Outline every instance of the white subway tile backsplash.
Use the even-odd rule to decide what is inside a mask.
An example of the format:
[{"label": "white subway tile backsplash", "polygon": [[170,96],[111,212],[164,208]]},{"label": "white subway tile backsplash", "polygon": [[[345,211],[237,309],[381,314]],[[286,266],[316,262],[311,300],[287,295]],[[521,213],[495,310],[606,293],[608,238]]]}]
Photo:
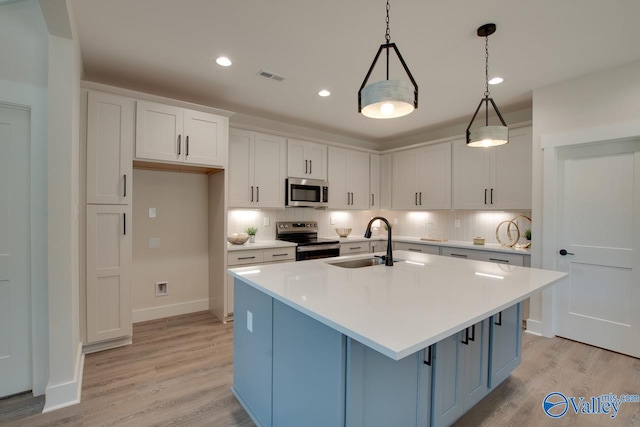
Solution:
[{"label": "white subway tile backsplash", "polygon": [[[228,233],[239,232],[250,226],[258,227],[257,240],[270,240],[275,238],[275,225],[277,221],[317,221],[319,226],[319,236],[324,237],[337,237],[335,227],[352,227],[352,235],[363,235],[369,219],[375,215],[383,216],[393,224],[397,218],[397,225],[393,225],[393,233],[397,235],[464,241],[472,241],[474,237],[483,237],[487,243],[498,243],[496,237],[496,228],[500,222],[510,220],[520,215],[531,217],[531,211],[504,212],[446,211],[348,211],[320,210],[309,208],[289,208],[285,209],[247,210],[230,210],[228,214]],[[531,226],[526,218],[518,218],[516,221],[521,231],[521,243],[525,241],[524,232]],[[269,227],[262,226],[264,216],[269,217]],[[460,227],[454,227],[459,220]]]}]

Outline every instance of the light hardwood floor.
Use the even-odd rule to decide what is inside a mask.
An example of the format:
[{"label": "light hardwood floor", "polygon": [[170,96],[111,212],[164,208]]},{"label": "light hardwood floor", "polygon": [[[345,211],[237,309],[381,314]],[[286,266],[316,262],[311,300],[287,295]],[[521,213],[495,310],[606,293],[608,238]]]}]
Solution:
[{"label": "light hardwood floor", "polygon": [[[222,324],[206,312],[134,324],[134,343],[128,347],[86,355],[81,404],[45,414],[27,415],[42,408],[43,400],[22,396],[0,401],[0,426],[88,426],[109,425],[132,426],[167,425],[207,426],[250,426],[254,425],[230,392],[232,381],[232,323]],[[568,414],[557,420],[550,419],[542,412],[542,400],[548,392],[559,391],[567,395],[588,397],[610,393],[640,394],[640,360],[560,338],[548,339],[525,334],[523,341],[523,363],[508,379],[455,424],[455,426],[640,426],[640,403],[624,403],[617,417],[613,420],[604,415]]]}]

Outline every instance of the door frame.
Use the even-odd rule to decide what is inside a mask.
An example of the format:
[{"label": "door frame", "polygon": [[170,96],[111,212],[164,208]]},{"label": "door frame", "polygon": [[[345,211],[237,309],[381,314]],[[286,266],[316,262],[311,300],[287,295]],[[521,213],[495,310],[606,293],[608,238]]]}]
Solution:
[{"label": "door frame", "polygon": [[[541,136],[541,148],[543,152],[543,175],[542,198],[543,202],[542,217],[542,269],[558,270],[557,256],[558,248],[558,223],[559,205],[558,201],[559,191],[559,152],[561,148],[578,147],[588,144],[617,142],[640,138],[640,120],[592,128],[587,128],[569,132],[552,134],[545,134]],[[541,319],[538,332],[544,337],[554,337],[556,333],[557,309],[557,287],[562,286],[563,280],[556,285],[542,291],[542,296],[539,302],[532,299],[532,305],[540,304]]]}]

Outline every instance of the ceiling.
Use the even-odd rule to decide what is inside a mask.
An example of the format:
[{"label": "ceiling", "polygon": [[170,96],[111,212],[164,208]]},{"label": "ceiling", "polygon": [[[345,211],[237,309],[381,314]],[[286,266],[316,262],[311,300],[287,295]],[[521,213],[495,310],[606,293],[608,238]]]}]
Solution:
[{"label": "ceiling", "polygon": [[[381,0],[317,1],[279,0],[73,0],[86,80],[152,93],[368,141],[381,143],[469,120],[484,92],[484,39],[476,36],[476,28],[490,21],[497,25],[497,32],[489,38],[489,73],[506,79],[501,85],[490,87],[491,94],[503,114],[531,107],[532,89],[640,59],[640,1],[634,0],[460,0],[456,1],[392,0],[390,12],[391,41],[396,43],[419,86],[419,108],[409,116],[381,121],[364,117],[357,112],[357,92],[385,35],[385,3]],[[287,77],[282,83],[256,76],[261,68]],[[406,78],[398,63],[391,61],[391,78]],[[225,69],[214,62],[221,55],[228,56],[234,64]],[[383,60],[369,82],[383,79]],[[331,90],[331,97],[321,98],[317,94],[320,89]]]}]

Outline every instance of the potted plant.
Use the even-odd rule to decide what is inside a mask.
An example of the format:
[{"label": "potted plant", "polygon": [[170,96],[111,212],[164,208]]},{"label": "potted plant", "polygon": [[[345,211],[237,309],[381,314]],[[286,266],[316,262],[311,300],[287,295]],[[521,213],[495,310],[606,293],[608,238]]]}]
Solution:
[{"label": "potted plant", "polygon": [[526,239],[529,241],[531,240],[531,231],[530,229],[526,229],[525,234]]},{"label": "potted plant", "polygon": [[255,236],[257,232],[257,227],[251,226],[250,226],[245,229],[245,232],[249,235],[249,239],[250,243],[255,243]]}]

